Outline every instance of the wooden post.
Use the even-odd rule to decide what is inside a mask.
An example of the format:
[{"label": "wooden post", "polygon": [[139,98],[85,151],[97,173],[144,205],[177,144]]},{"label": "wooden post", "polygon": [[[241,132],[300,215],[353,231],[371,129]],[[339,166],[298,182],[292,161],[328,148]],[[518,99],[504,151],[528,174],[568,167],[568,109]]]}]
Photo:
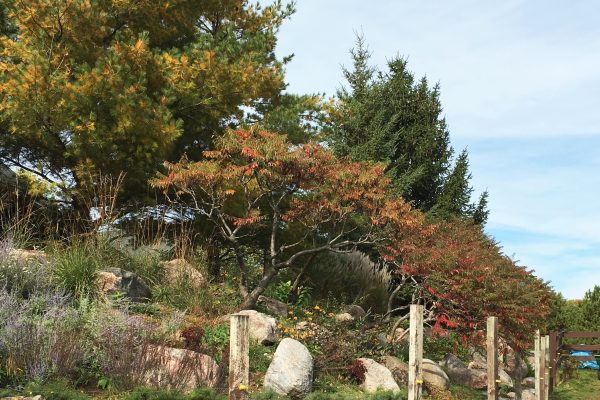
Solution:
[{"label": "wooden post", "polygon": [[230,344],[229,367],[229,400],[248,400],[249,371],[249,319],[248,315],[233,314],[230,320]]},{"label": "wooden post", "polygon": [[487,322],[487,377],[488,381],[487,388],[487,400],[498,400],[498,345],[498,321],[497,317],[488,317]]},{"label": "wooden post", "polygon": [[550,342],[549,335],[545,335],[543,343],[544,347],[545,364],[544,395],[545,400],[549,400],[550,378],[551,374],[550,359],[550,355],[549,346]]},{"label": "wooden post", "polygon": [[551,394],[556,384],[557,374],[557,366],[558,354],[557,356],[558,348],[558,336],[557,332],[551,332],[550,335],[549,351],[550,355],[550,366],[549,364],[550,372],[550,379],[549,383],[550,387],[549,390]]},{"label": "wooden post", "polygon": [[540,331],[536,330],[534,342],[534,351],[535,373],[535,400],[542,400],[542,393],[541,389],[542,387],[541,372],[540,355],[541,351],[540,346],[541,342],[540,337]]},{"label": "wooden post", "polygon": [[546,377],[547,373],[546,362],[546,354],[545,337],[540,335],[539,342],[539,349],[540,347],[539,355],[539,359],[540,373],[539,377],[540,381],[540,395],[539,400],[548,400],[545,395],[546,393]]},{"label": "wooden post", "polygon": [[408,382],[408,400],[420,400],[421,398],[423,381],[422,374],[423,344],[423,315],[424,309],[422,305],[410,305],[410,338],[409,359]]}]

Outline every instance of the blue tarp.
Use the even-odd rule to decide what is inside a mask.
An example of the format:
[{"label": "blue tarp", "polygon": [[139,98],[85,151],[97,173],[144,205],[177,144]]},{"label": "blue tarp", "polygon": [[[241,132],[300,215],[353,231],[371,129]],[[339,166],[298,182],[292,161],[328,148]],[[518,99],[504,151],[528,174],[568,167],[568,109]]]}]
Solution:
[{"label": "blue tarp", "polygon": [[[581,361],[578,368],[585,369],[590,369],[599,370],[600,366],[598,365],[597,361]],[[573,356],[592,356],[593,354],[592,352],[586,351],[572,351],[571,354]]]}]

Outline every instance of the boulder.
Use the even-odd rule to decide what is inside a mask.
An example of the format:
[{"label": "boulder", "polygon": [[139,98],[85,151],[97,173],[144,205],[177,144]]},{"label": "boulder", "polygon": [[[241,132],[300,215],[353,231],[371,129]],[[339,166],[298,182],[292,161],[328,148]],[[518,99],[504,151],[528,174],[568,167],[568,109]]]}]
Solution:
[{"label": "boulder", "polygon": [[42,251],[38,250],[12,249],[9,252],[9,257],[13,260],[21,264],[35,263],[44,264],[48,263],[48,258],[46,253]]},{"label": "boulder", "polygon": [[430,385],[440,389],[445,390],[449,389],[450,385],[450,380],[446,373],[442,369],[438,364],[431,360],[427,359],[423,359],[422,365],[423,371],[423,380]]},{"label": "boulder", "polygon": [[375,392],[379,390],[390,391],[395,393],[401,391],[393,376],[391,371],[383,365],[369,358],[360,358],[358,359],[366,369],[364,381],[361,386],[362,389],[367,392]]},{"label": "boulder", "polygon": [[521,400],[536,400],[535,391],[534,389],[525,389],[524,391],[523,389],[521,396]]},{"label": "boulder", "polygon": [[192,286],[198,288],[202,286],[206,283],[205,277],[187,261],[183,259],[172,259],[174,260],[160,263],[164,270],[165,278],[168,283],[175,284],[182,282],[188,283]]},{"label": "boulder", "polygon": [[338,322],[349,322],[354,320],[354,317],[349,313],[340,313],[342,314],[338,314],[335,316],[335,320]]},{"label": "boulder", "polygon": [[408,383],[408,364],[395,357],[391,356],[385,356],[382,361],[383,365],[389,369],[397,384],[403,386]]},{"label": "boulder", "polygon": [[506,371],[501,368],[499,368],[498,373],[498,378],[501,382],[501,383],[510,386],[508,387],[513,387],[513,381],[511,377]]},{"label": "boulder", "polygon": [[351,305],[347,307],[346,312],[347,313],[351,315],[354,319],[358,319],[363,318],[367,315],[365,311],[361,306],[357,305]]},{"label": "boulder", "polygon": [[191,350],[179,349],[163,346],[149,346],[143,357],[143,363],[140,383],[144,385],[156,388],[182,391],[188,393],[199,387],[205,387],[214,388],[218,386],[222,378],[221,370],[217,363],[209,356]]},{"label": "boulder", "polygon": [[288,316],[289,308],[287,304],[277,300],[261,295],[258,299],[258,304],[262,305],[269,313],[276,316],[284,317]]},{"label": "boulder", "polygon": [[281,395],[288,396],[292,398],[300,398],[305,396],[312,390],[313,368],[313,359],[309,351],[302,343],[290,338],[286,338],[281,341],[276,350],[264,378],[264,387],[273,391]]},{"label": "boulder", "polygon": [[96,283],[101,293],[105,295],[121,294],[132,301],[137,302],[143,302],[149,300],[151,296],[151,290],[141,278],[134,273],[117,268],[109,268],[98,273],[96,279]]},{"label": "boulder", "polygon": [[276,343],[278,339],[279,331],[276,320],[272,317],[254,310],[243,310],[237,314],[248,315],[249,317],[249,330],[250,338],[255,340],[259,343],[265,345],[270,345]]},{"label": "boulder", "polygon": [[476,389],[483,389],[487,387],[487,370],[467,368],[466,364],[454,355],[448,354],[440,364],[446,373],[452,383],[464,385]]},{"label": "boulder", "polygon": [[535,388],[535,378],[533,377],[528,377],[524,379],[522,383],[524,387],[529,388]]}]

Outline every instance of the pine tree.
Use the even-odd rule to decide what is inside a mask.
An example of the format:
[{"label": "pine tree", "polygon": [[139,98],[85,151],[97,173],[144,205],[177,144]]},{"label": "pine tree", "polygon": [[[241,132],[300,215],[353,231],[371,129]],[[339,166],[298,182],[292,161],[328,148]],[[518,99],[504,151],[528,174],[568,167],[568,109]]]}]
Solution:
[{"label": "pine tree", "polygon": [[124,193],[136,197],[146,192],[148,178],[153,175],[164,159],[178,160],[184,152],[192,159],[200,158],[202,151],[211,147],[213,138],[221,134],[230,125],[242,120],[245,108],[252,107],[256,101],[278,97],[284,86],[282,62],[274,54],[279,25],[294,11],[291,5],[285,6],[278,2],[263,8],[241,0],[210,1],[200,0],[76,0],[15,0],[6,4],[9,18],[18,30],[17,36],[0,38],[0,47],[3,51],[0,61],[0,123],[7,129],[0,131],[0,158],[7,164],[24,169],[55,185],[62,199],[81,205],[82,198],[94,192],[94,175],[126,175]]}]

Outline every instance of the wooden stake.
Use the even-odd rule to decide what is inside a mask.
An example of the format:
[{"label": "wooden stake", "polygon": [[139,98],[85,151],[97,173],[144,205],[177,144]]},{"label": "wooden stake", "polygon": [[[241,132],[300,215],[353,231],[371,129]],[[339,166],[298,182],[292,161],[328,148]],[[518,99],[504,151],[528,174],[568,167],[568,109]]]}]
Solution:
[{"label": "wooden stake", "polygon": [[550,354],[549,346],[550,344],[550,338],[548,334],[543,337],[544,355],[545,370],[544,383],[544,396],[545,400],[549,400],[550,379],[551,375]]},{"label": "wooden stake", "polygon": [[540,346],[541,342],[540,337],[540,331],[536,330],[534,342],[534,348],[535,354],[534,352],[535,372],[535,396],[536,400],[542,400],[542,393],[541,388],[543,387],[542,384],[541,376],[540,371],[541,373],[540,355],[541,351]]},{"label": "wooden stake", "polygon": [[410,337],[409,360],[408,383],[408,400],[420,400],[421,398],[423,381],[422,372],[423,346],[423,315],[424,309],[422,305],[410,305]]},{"label": "wooden stake", "polygon": [[248,315],[233,314],[230,320],[230,345],[229,368],[229,400],[248,400],[249,371],[249,319]]},{"label": "wooden stake", "polygon": [[488,379],[487,392],[487,400],[498,400],[498,350],[497,352],[498,344],[498,321],[497,317],[488,317],[487,322],[487,375]]},{"label": "wooden stake", "polygon": [[547,376],[546,359],[546,354],[545,337],[541,336],[539,340],[540,344],[539,345],[540,349],[539,354],[540,376],[539,375],[540,383],[540,400],[548,400],[546,396],[546,380]]}]

